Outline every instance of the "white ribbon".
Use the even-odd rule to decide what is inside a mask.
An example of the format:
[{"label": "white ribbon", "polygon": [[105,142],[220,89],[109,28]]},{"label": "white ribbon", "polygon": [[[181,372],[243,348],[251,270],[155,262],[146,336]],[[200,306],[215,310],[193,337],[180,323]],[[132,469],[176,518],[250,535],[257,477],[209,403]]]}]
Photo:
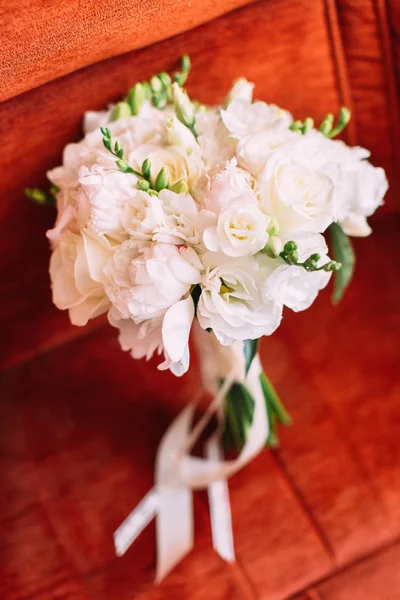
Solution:
[{"label": "white ribbon", "polygon": [[[206,390],[215,390],[219,379],[224,378],[224,383],[216,393],[207,410],[195,426],[191,426],[195,407],[193,403],[189,404],[175,419],[164,435],[158,449],[155,474],[156,484],[114,533],[114,541],[117,555],[123,555],[131,544],[155,516],[157,539],[157,568],[156,581],[160,582],[171,570],[193,548],[193,510],[192,489],[208,488],[213,541],[214,548],[223,559],[230,562],[234,561],[234,550],[227,479],[240,469],[260,452],[268,436],[269,426],[266,414],[263,394],[259,378],[262,371],[258,355],[254,358],[247,378],[244,373],[243,344],[239,342],[230,347],[223,348],[218,344],[219,358],[214,347],[210,353],[210,340],[215,336],[207,333],[200,345],[203,360],[202,377]],[[231,386],[236,381],[245,383],[255,402],[253,418],[244,447],[237,458],[231,461],[224,461],[220,441],[220,433],[223,416],[224,399]],[[219,418],[219,426],[206,445],[206,458],[192,457],[190,452],[215,412]]]}]

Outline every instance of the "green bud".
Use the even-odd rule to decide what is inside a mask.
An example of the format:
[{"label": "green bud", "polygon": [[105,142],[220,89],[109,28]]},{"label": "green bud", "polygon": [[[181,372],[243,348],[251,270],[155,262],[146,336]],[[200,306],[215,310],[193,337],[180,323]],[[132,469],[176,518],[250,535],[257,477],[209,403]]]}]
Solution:
[{"label": "green bud", "polygon": [[32,200],[38,203],[39,204],[44,204],[46,201],[46,193],[42,191],[37,188],[25,188],[24,192],[27,197]]},{"label": "green bud", "polygon": [[335,128],[329,133],[328,137],[332,138],[339,134],[346,127],[350,120],[351,116],[351,111],[345,107],[341,107],[340,111],[339,116],[338,122]]},{"label": "green bud", "polygon": [[170,75],[166,72],[165,71],[160,73],[157,76],[165,88],[169,87],[171,85],[172,81]]},{"label": "green bud", "polygon": [[185,73],[189,73],[189,72],[191,68],[191,62],[190,57],[188,54],[184,54],[181,58],[181,70]]},{"label": "green bud", "polygon": [[178,194],[181,193],[188,193],[189,189],[187,184],[184,180],[180,180],[174,184],[171,189],[174,192]]},{"label": "green bud", "polygon": [[148,193],[151,196],[158,196],[158,192],[156,190],[150,189],[149,188]]},{"label": "green bud", "polygon": [[131,108],[127,102],[118,102],[114,108],[112,112],[110,117],[111,121],[116,121],[116,120],[128,118],[132,116]]},{"label": "green bud", "polygon": [[110,128],[104,127],[100,127],[101,132],[105,138],[111,139],[111,133],[109,129]]},{"label": "green bud", "polygon": [[145,100],[151,100],[152,96],[152,91],[150,85],[147,81],[143,81],[141,84],[144,91]]},{"label": "green bud", "polygon": [[302,130],[303,126],[303,122],[299,120],[295,120],[289,127],[289,129],[295,132]]},{"label": "green bud", "polygon": [[334,261],[331,261],[325,265],[324,266],[324,270],[327,271],[338,271],[342,266],[342,264],[338,262]]},{"label": "green bud", "polygon": [[172,91],[172,97],[176,114],[179,120],[185,125],[190,128],[193,128],[195,123],[194,110],[193,106],[185,91],[175,82],[171,85]]},{"label": "green bud", "polygon": [[328,136],[331,131],[333,126],[334,118],[333,114],[329,113],[329,115],[328,113],[320,126],[320,131],[323,135]]},{"label": "green bud", "polygon": [[133,170],[129,165],[125,159],[120,159],[116,161],[116,165],[120,171],[127,173],[131,173],[134,171]]},{"label": "green bud", "polygon": [[317,267],[317,261],[313,260],[311,257],[307,259],[304,264],[304,268],[308,271],[315,271],[315,270]]},{"label": "green bud", "polygon": [[320,254],[316,253],[314,254],[313,254],[309,257],[310,259],[315,261],[317,262],[319,261],[321,257]]},{"label": "green bud", "polygon": [[150,80],[150,86],[153,93],[153,94],[157,94],[161,92],[163,88],[163,85],[160,79],[156,76],[152,76]]},{"label": "green bud", "polygon": [[142,172],[143,176],[147,179],[150,179],[151,173],[151,162],[149,158],[145,159],[142,165]]},{"label": "green bud", "polygon": [[283,251],[284,253],[288,254],[292,252],[297,250],[297,244],[293,241],[287,241],[289,242],[285,243]]},{"label": "green bud", "polygon": [[153,95],[153,103],[156,108],[160,110],[163,110],[167,104],[168,100],[166,91],[162,90],[161,92]]},{"label": "green bud", "polygon": [[314,125],[314,120],[311,118],[309,117],[305,119],[302,130],[302,133],[305,134],[312,129],[313,129]]},{"label": "green bud", "polygon": [[167,168],[163,167],[159,172],[156,178],[155,183],[155,188],[157,192],[162,191],[160,190],[164,189],[168,188],[169,184],[169,180]]},{"label": "green bud", "polygon": [[268,227],[268,232],[270,236],[275,236],[279,234],[279,230],[280,230],[278,222],[273,218],[271,218],[271,222],[269,228]]},{"label": "green bud", "polygon": [[294,264],[298,262],[298,260],[299,256],[297,251],[295,250],[294,250],[287,255],[287,259],[289,262]]},{"label": "green bud", "polygon": [[138,115],[141,109],[146,98],[146,93],[144,88],[141,83],[136,83],[128,92],[128,101],[131,111],[133,115]]},{"label": "green bud", "polygon": [[139,180],[137,183],[137,188],[142,191],[148,191],[150,187],[150,182],[146,180]]}]

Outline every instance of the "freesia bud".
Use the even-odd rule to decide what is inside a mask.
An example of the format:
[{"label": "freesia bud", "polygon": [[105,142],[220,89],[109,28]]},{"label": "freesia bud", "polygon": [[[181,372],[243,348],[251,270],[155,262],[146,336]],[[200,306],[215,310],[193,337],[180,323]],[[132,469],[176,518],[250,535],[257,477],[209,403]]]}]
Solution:
[{"label": "freesia bud", "polygon": [[145,90],[141,83],[137,83],[128,91],[128,102],[131,109],[133,115],[138,115],[142,107],[145,100]]},{"label": "freesia bud", "polygon": [[128,103],[126,102],[118,102],[112,111],[110,118],[111,121],[115,121],[120,119],[124,119],[128,118],[132,116],[132,112],[130,107]]},{"label": "freesia bud", "polygon": [[142,191],[148,191],[150,187],[150,182],[146,180],[139,180],[137,183],[137,188]]},{"label": "freesia bud", "polygon": [[276,257],[282,252],[283,246],[282,242],[280,238],[276,236],[273,236],[269,238],[268,243],[270,249],[273,255]]},{"label": "freesia bud", "polygon": [[191,102],[186,93],[178,84],[179,83],[174,82],[171,87],[172,87],[172,97],[174,105],[176,115],[181,122],[188,127],[191,128],[194,126],[195,121],[194,112],[194,108]]},{"label": "freesia bud", "polygon": [[147,179],[149,179],[151,175],[151,162],[149,158],[148,158],[144,160],[142,164],[142,172],[143,176]]},{"label": "freesia bud", "polygon": [[184,180],[180,180],[174,184],[171,189],[174,192],[178,194],[183,193],[188,193],[189,189],[187,184]]},{"label": "freesia bud", "polygon": [[163,189],[168,188],[169,184],[169,181],[168,172],[165,166],[159,172],[156,178],[155,183],[155,187],[157,192],[161,191]]},{"label": "freesia bud", "polygon": [[181,146],[186,150],[193,148],[197,145],[195,138],[191,131],[175,116],[173,116],[167,120],[166,125],[167,138],[168,144],[173,145]]}]

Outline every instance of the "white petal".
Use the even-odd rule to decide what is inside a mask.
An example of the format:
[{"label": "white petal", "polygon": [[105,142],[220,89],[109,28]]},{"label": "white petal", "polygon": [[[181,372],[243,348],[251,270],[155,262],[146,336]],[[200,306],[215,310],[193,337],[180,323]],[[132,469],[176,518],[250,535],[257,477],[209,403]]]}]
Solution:
[{"label": "white petal", "polygon": [[194,305],[192,297],[188,296],[186,299],[176,303],[168,309],[163,320],[162,331],[162,338],[164,347],[172,362],[177,362],[181,360],[185,352],[188,342],[191,327],[194,316]]}]

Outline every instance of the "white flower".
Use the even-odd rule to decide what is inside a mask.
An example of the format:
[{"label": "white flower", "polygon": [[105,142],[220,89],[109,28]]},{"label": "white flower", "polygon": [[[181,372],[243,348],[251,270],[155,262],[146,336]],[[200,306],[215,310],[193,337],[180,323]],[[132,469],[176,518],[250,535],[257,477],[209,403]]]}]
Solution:
[{"label": "white flower", "polygon": [[123,205],[123,213],[121,217],[121,222],[126,232],[131,236],[131,240],[136,240],[140,244],[153,241],[154,232],[164,224],[164,214],[163,205],[159,197],[150,195],[142,191],[135,190],[135,192]]},{"label": "white flower", "polygon": [[258,176],[264,167],[268,159],[275,150],[287,144],[295,142],[298,138],[297,134],[288,129],[287,124],[283,125],[279,122],[271,127],[245,136],[239,140],[236,150],[236,154],[239,166],[248,170],[253,176]]},{"label": "white flower", "polygon": [[[294,265],[290,266],[282,262],[272,272],[266,281],[263,291],[264,296],[267,300],[271,300],[284,305],[296,312],[309,308],[316,298],[320,290],[327,286],[332,273],[321,270],[321,271],[308,272],[303,268]],[[303,262],[313,254],[320,254],[320,259],[317,264],[319,267],[328,262],[327,251],[327,247],[323,236],[318,234],[300,233],[295,236],[294,241],[298,244],[299,262]],[[289,241],[288,237],[284,242]]]},{"label": "white flower", "polygon": [[237,167],[237,159],[232,160],[212,170],[209,175],[209,182],[203,198],[203,202],[204,209],[218,214],[225,208],[235,199],[240,196],[251,196],[254,192],[255,181],[246,170]]},{"label": "white flower", "polygon": [[270,222],[270,218],[261,212],[257,207],[256,202],[256,198],[253,194],[252,196],[240,196],[234,200],[219,214],[217,224],[206,229],[203,235],[203,239],[206,247],[210,250],[216,252],[220,250],[229,257],[238,257],[256,253],[266,246],[269,237],[267,229]]},{"label": "white flower", "polygon": [[373,166],[366,159],[370,154],[367,150],[357,147],[352,148],[345,145],[341,140],[330,141],[331,159],[340,163],[342,180],[341,192],[336,205],[337,218],[345,233],[352,236],[368,236],[371,232],[366,217],[371,216],[379,206],[383,204],[383,199],[388,187],[388,183],[384,170]]},{"label": "white flower", "polygon": [[239,140],[245,136],[251,134],[270,128],[279,123],[287,128],[291,124],[292,120],[291,114],[274,105],[269,105],[264,102],[260,101],[252,103],[248,100],[237,98],[231,102],[225,110],[221,110],[222,119],[231,136]]},{"label": "white flower", "polygon": [[277,221],[281,232],[292,231],[307,231],[317,233],[323,232],[333,221],[335,216],[335,198],[340,192],[338,183],[340,182],[340,166],[329,160],[329,154],[323,136],[305,136],[298,134],[297,142],[284,146],[272,153],[259,177],[260,202],[263,210]]},{"label": "white flower", "polygon": [[226,105],[229,105],[233,100],[238,99],[242,99],[252,103],[252,101],[255,84],[250,82],[245,78],[241,77],[235,81],[227,97],[226,101]]},{"label": "white flower", "polygon": [[80,235],[68,232],[61,236],[58,244],[53,251],[50,263],[50,275],[52,283],[53,302],[60,309],[68,309],[72,324],[84,326],[91,319],[105,312],[111,306],[104,290],[104,278],[103,271],[112,254],[112,250],[106,241],[102,241],[92,236],[88,232],[84,232]]},{"label": "white flower", "polygon": [[147,319],[161,316],[165,310],[183,298],[190,290],[192,286],[200,282],[200,273],[202,265],[195,251],[188,247],[162,243],[153,243],[140,251],[130,242],[126,242],[115,250],[113,258],[104,271],[107,279],[105,288],[111,302],[117,307],[123,318],[131,317],[137,322]]},{"label": "white flower", "polygon": [[210,108],[205,111],[196,111],[196,130],[199,136],[198,140],[205,169],[208,170],[213,168],[220,164],[230,160],[235,156],[236,141],[227,135],[227,131],[222,121],[219,108]]},{"label": "white flower", "polygon": [[108,316],[110,324],[119,329],[119,339],[122,349],[130,352],[133,358],[138,359],[145,358],[149,360],[155,353],[160,354],[164,351],[164,361],[157,367],[162,370],[169,368],[175,375],[179,376],[185,373],[189,366],[189,350],[188,343],[190,331],[194,315],[194,306],[192,298],[188,296],[187,298],[174,304],[160,316],[152,319],[148,319],[140,323],[136,323],[130,318],[124,319],[114,307],[110,310]]},{"label": "white flower", "polygon": [[184,124],[179,121],[175,115],[174,115],[166,121],[167,139],[168,144],[183,147],[186,151],[195,149],[197,147],[197,143],[195,138],[193,134]]},{"label": "white flower", "polygon": [[140,170],[144,160],[149,159],[151,163],[151,183],[154,188],[156,178],[161,169],[165,168],[168,174],[169,188],[180,181],[186,182],[189,188],[195,186],[198,179],[202,176],[204,168],[201,158],[199,149],[193,151],[189,153],[183,148],[179,146],[160,147],[153,145],[141,145],[130,153],[128,162],[135,168]]},{"label": "white flower", "polygon": [[279,326],[282,312],[282,306],[274,301],[263,298],[261,292],[263,283],[272,269],[268,260],[259,261],[252,257],[244,257],[233,261],[212,253],[203,256],[203,263],[208,266],[207,272],[202,281],[202,291],[197,308],[197,315],[200,325],[203,329],[212,328],[220,343],[227,345],[231,344],[235,340],[255,339],[272,333]]},{"label": "white flower", "polygon": [[190,194],[182,193],[178,194],[164,188],[159,194],[159,199],[162,204],[163,214],[163,221],[154,230],[153,240],[161,242],[179,245],[198,245],[200,241],[199,225],[199,212],[196,203]]}]

